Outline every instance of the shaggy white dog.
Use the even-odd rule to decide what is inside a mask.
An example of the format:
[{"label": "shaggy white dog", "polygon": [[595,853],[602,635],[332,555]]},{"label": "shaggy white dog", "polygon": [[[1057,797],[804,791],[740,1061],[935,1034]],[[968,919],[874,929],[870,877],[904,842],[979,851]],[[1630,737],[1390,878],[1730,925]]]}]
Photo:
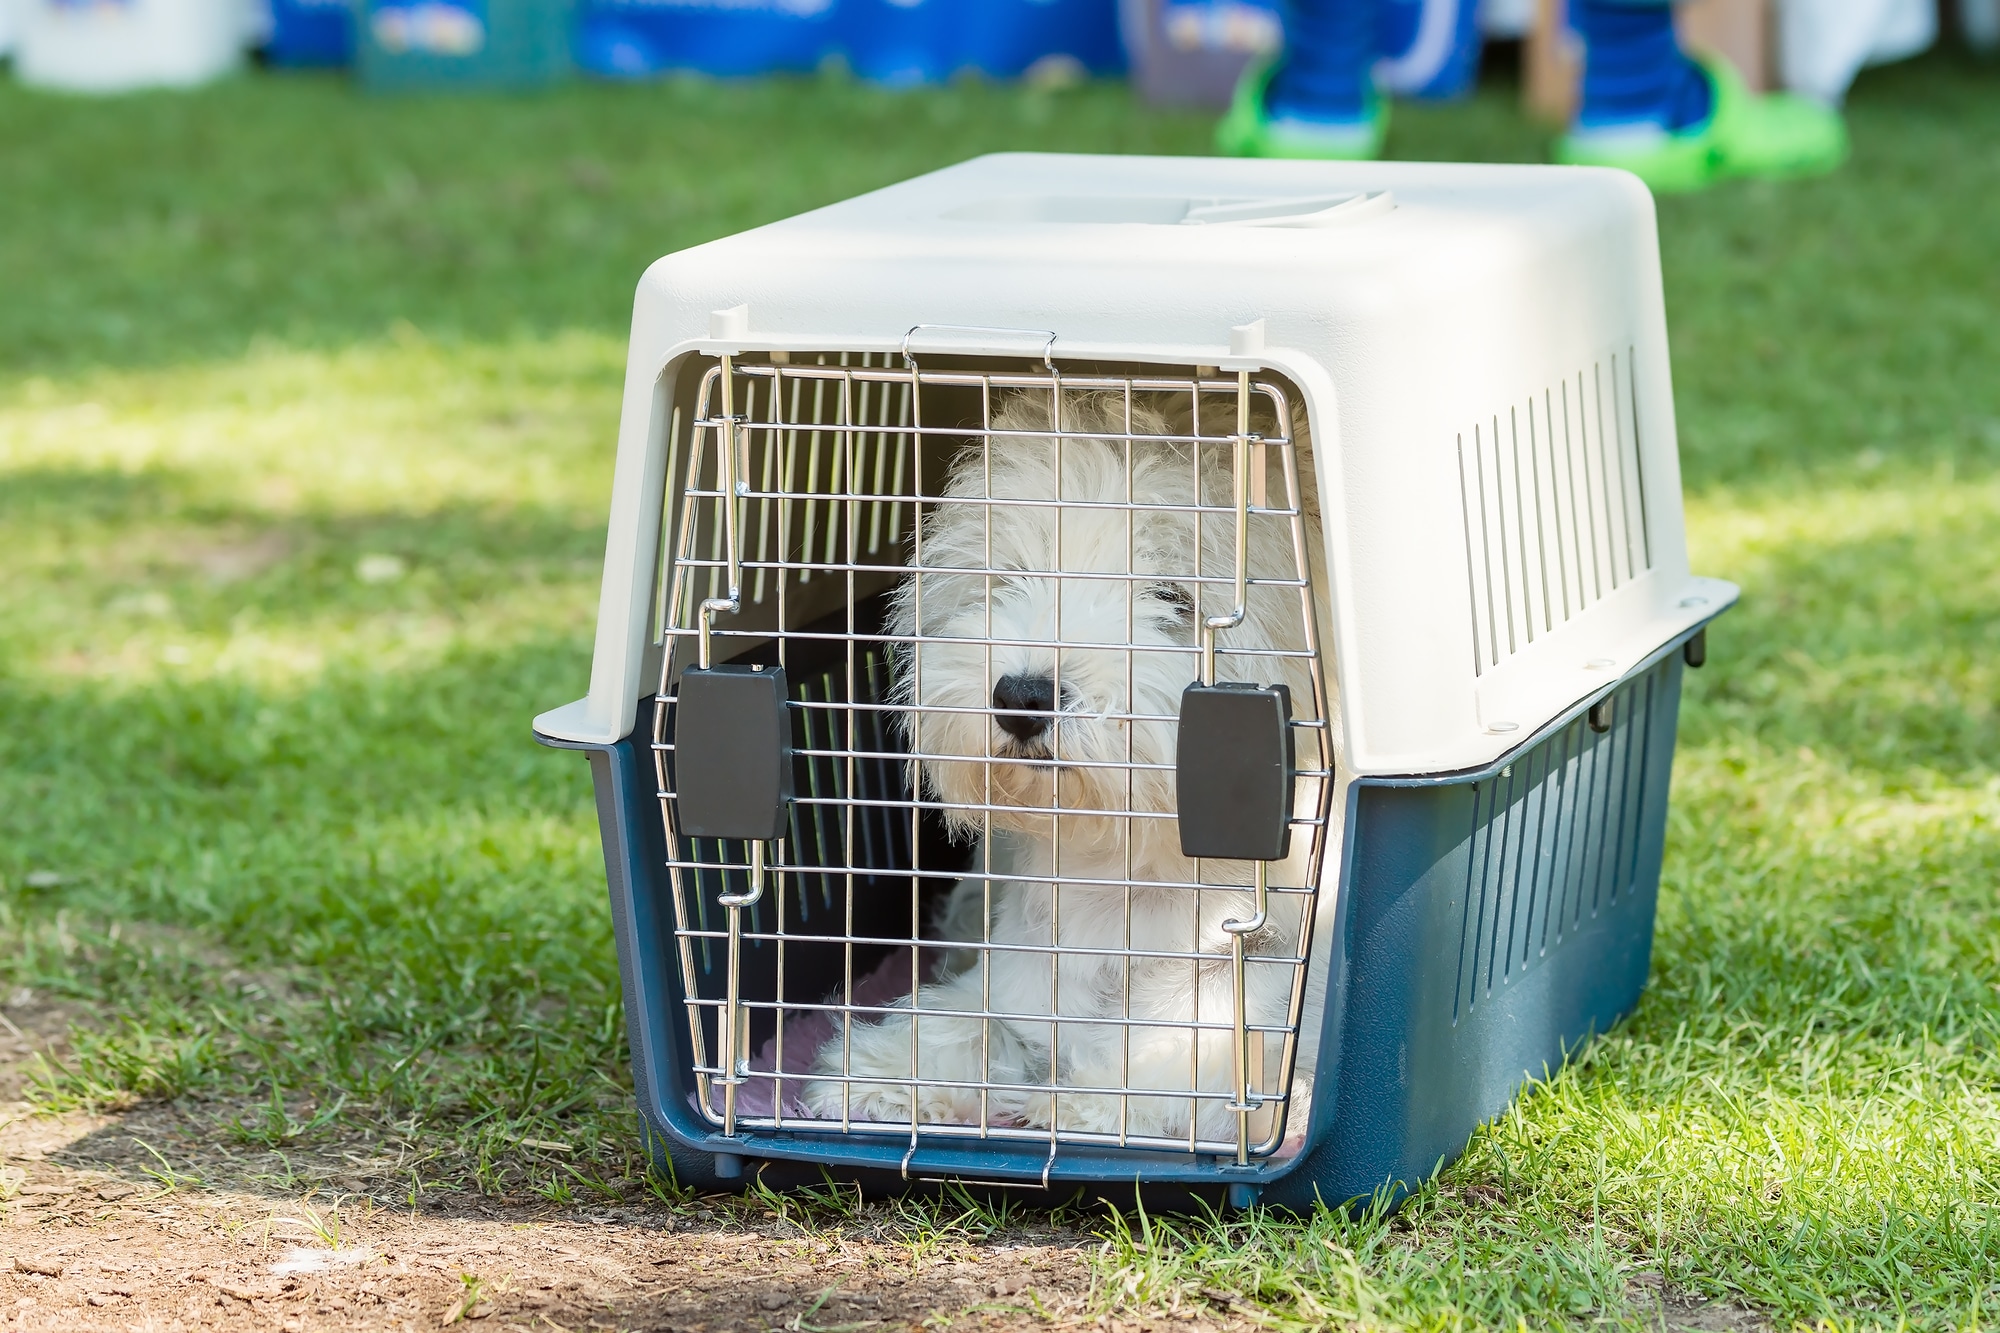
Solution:
[{"label": "shaggy white dog", "polygon": [[[974,870],[954,891],[944,922],[946,937],[989,946],[957,950],[944,973],[879,1021],[859,1021],[821,1048],[803,1100],[819,1118],[938,1123],[1014,1125],[1176,1139],[1233,1140],[1237,1121],[1225,1098],[1191,1098],[1185,1092],[1234,1089],[1234,992],[1226,921],[1253,916],[1253,894],[1233,888],[1196,889],[1196,864],[1179,854],[1174,768],[1180,695],[1197,676],[1201,618],[1233,609],[1234,514],[1193,515],[1184,506],[1234,504],[1228,449],[1144,439],[1122,441],[1126,414],[1122,395],[1068,393],[1062,406],[1067,437],[998,434],[962,452],[920,526],[916,567],[896,591],[889,633],[927,640],[898,650],[894,700],[927,797],[944,803],[955,834],[981,843]],[[1305,899],[1272,894],[1270,923],[1251,939],[1247,1010],[1253,1025],[1286,1022],[1297,968]],[[1298,589],[1253,586],[1242,626],[1219,635],[1221,648],[1293,650],[1307,645]],[[1310,667],[1299,657],[1220,655],[1220,678],[1289,685],[1296,716],[1314,713]],[[1288,519],[1252,520],[1250,576],[1299,578]],[[1048,431],[1049,395],[1036,392],[996,404],[995,431]],[[1272,885],[1307,885],[1312,837],[1298,830],[1289,860],[1269,868]],[[1190,434],[1187,424],[1135,403],[1134,435]],[[1312,1053],[1301,1051],[1290,1114],[1292,1133],[1303,1129]],[[1206,885],[1250,885],[1250,863],[1205,861]],[[1275,1073],[1282,1043],[1273,1036],[1252,1062]],[[1313,496],[1308,450],[1300,447],[1302,491]],[[1301,812],[1317,807],[1312,783],[1300,781]],[[1308,550],[1320,540],[1308,499]]]}]

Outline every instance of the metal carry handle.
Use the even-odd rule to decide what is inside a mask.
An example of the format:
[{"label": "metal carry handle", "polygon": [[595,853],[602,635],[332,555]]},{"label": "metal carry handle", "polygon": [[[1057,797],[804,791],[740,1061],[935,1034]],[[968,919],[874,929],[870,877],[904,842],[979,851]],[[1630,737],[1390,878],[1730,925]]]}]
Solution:
[{"label": "metal carry handle", "polygon": [[[1052,348],[1057,340],[1056,332],[993,326],[976,326],[926,323],[912,326],[902,340],[901,353],[906,366],[915,368],[914,355],[920,351],[950,353],[1035,356],[1053,372]],[[913,346],[925,332],[964,335],[1003,335],[1010,341],[1034,349],[1026,352],[1013,352],[992,338],[968,337],[955,343],[950,339],[936,340],[927,348]]]}]

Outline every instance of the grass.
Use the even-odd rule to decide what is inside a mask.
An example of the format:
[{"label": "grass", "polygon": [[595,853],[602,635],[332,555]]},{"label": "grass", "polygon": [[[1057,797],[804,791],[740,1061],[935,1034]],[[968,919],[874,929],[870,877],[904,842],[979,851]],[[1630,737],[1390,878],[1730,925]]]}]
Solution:
[{"label": "grass", "polygon": [[[197,93],[88,103],[0,90],[0,684],[0,992],[72,1003],[87,1020],[35,1093],[48,1109],[173,1098],[229,1145],[284,1154],[361,1139],[398,1150],[408,1197],[574,1201],[673,1193],[638,1158],[599,854],[582,764],[528,743],[528,717],[583,690],[630,287],[655,255],[992,148],[1203,152],[1206,122],[1137,108],[1115,87],[1044,93],[969,86],[898,96],[829,81],[570,89],[534,99],[364,100],[330,79],[252,77]],[[1636,1016],[1476,1138],[1467,1155],[1393,1219],[1122,1219],[1107,1226],[1099,1268],[1106,1305],[1235,1306],[1273,1323],[1443,1329],[1643,1320],[1654,1287],[1746,1303],[1785,1325],[1982,1327],[2000,1301],[2000,670],[2000,263],[2000,76],[1947,55],[1865,76],[1851,106],[1855,161],[1829,181],[1731,187],[1660,209],[1695,565],[1746,586],[1686,699],[1654,977]],[[1400,156],[1532,159],[1541,143],[1499,86],[1465,107],[1398,109]],[[849,1204],[752,1201],[808,1226],[850,1225]],[[911,1209],[910,1241],[985,1225]]]}]

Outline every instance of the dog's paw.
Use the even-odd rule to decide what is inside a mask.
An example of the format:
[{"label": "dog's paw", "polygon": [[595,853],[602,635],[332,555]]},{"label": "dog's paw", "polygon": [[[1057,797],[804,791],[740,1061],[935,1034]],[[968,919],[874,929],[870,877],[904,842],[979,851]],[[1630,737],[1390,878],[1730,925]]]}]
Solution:
[{"label": "dog's paw", "polygon": [[846,1084],[836,1081],[820,1081],[808,1085],[802,1100],[816,1119],[838,1121],[844,1116],[851,1121],[911,1124],[913,1099],[917,1124],[976,1124],[979,1114],[976,1094],[928,1085],[916,1087],[914,1100],[908,1084]]},{"label": "dog's paw", "polygon": [[1282,1156],[1291,1156],[1303,1150],[1311,1111],[1313,1083],[1311,1074],[1295,1074],[1284,1110],[1284,1138],[1277,1151]]},{"label": "dog's paw", "polygon": [[1313,1076],[1305,1073],[1296,1073],[1293,1078],[1286,1107],[1288,1133],[1301,1131],[1310,1114],[1313,1094]]},{"label": "dog's paw", "polygon": [[1130,1112],[1121,1104],[1126,1100],[1114,1095],[1068,1093],[1060,1096],[1058,1116],[1060,1128],[1083,1133],[1110,1134],[1119,1132],[1122,1127],[1127,1134],[1133,1132]]},{"label": "dog's paw", "polygon": [[806,1084],[798,1098],[813,1119],[839,1122],[842,1118],[846,1100],[844,1084],[836,1081],[815,1081]]}]

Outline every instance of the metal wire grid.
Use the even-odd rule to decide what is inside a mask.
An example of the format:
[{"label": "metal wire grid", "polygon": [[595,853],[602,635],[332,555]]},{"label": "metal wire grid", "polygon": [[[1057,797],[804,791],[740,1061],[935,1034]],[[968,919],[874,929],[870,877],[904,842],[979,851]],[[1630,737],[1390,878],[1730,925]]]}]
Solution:
[{"label": "metal wire grid", "polygon": [[[734,1128],[970,1137],[1070,1143],[1266,1156],[1281,1147],[1309,948],[1310,901],[1320,885],[1333,764],[1290,393],[1276,378],[1224,378],[1211,371],[1135,375],[987,368],[927,369],[883,355],[770,355],[767,361],[709,363],[687,412],[674,412],[658,626],[666,644],[653,737],[699,1110],[714,1124]],[[1045,808],[986,801],[970,807],[986,830],[973,864],[942,846],[934,823],[942,808],[915,779],[916,761],[966,757],[912,753],[892,718],[899,712],[996,712],[887,702],[893,654],[943,639],[888,632],[870,610],[913,564],[930,575],[974,575],[995,581],[1025,577],[1244,587],[1233,570],[1127,573],[944,567],[922,563],[920,512],[953,503],[1065,510],[1114,509],[1125,517],[1129,556],[1133,516],[1149,510],[1234,522],[1238,509],[1195,490],[1192,504],[1131,499],[1133,444],[1149,440],[1188,445],[1192,454],[1249,445],[1247,512],[1251,523],[1285,525],[1292,577],[1246,579],[1249,586],[1288,589],[1297,599],[1302,648],[1235,642],[1213,649],[1225,666],[1230,657],[1303,658],[1313,687],[1294,725],[1304,799],[1294,829],[1308,839],[1306,883],[1269,886],[1304,918],[1292,951],[1251,954],[1239,967],[1284,968],[1290,992],[1283,1022],[1240,1022],[1234,1013],[1169,1020],[1130,1013],[1130,962],[1144,958],[1229,967],[1227,953],[1133,949],[1129,913],[1135,888],[1246,894],[1244,884],[1211,882],[1199,862],[1193,884],[1134,879],[1127,837],[1123,879],[1038,874],[1057,907],[1052,946],[991,939],[993,884],[991,825],[995,813],[1171,819],[1173,814],[1130,810],[1131,781],[1145,766],[1130,754],[1131,724],[1173,722],[1173,716],[1125,711],[1126,759],[1096,765],[1125,772],[1128,807],[1110,811],[1064,804],[1058,784]],[[1122,956],[1128,985],[1119,1016],[1069,1018],[1054,993],[1047,1013],[1021,1014],[993,1009],[988,978],[979,1010],[919,1008],[911,1037],[928,1018],[1029,1022],[1040,1028],[1116,1028],[1127,1071],[1117,1086],[1065,1083],[1052,1055],[1045,1082],[957,1082],[913,1074],[871,1079],[846,1067],[851,1026],[907,1010],[855,998],[867,959],[891,950],[907,953],[911,994],[944,952],[1045,954],[1058,987],[1057,955]],[[797,791],[788,837],[763,869],[776,891],[748,905],[739,940],[753,953],[769,948],[767,994],[744,989],[734,964],[720,986],[714,964],[726,938],[718,899],[747,897],[749,845],[675,836],[671,717],[679,670],[693,663],[704,601],[725,597],[732,573],[741,580],[735,613],[713,623],[713,660],[777,661],[791,678]],[[1125,445],[1127,498],[1123,503],[993,497],[966,498],[942,493],[951,457],[981,439],[997,450],[1010,435],[1058,442],[1081,437]],[[811,1119],[788,1107],[787,1090],[805,1083],[785,1032],[818,1013],[838,1024],[844,1083],[975,1089],[981,1112],[973,1124]],[[1247,1040],[1254,1114],[1227,1140],[1199,1134],[1199,1104],[1235,1096],[1204,1084],[1201,1033]],[[996,428],[996,394],[1047,393],[1052,420],[1061,425],[1067,393],[1116,393],[1124,402],[1124,432]],[[1062,1127],[1064,1095],[1185,1100],[1188,1134],[1168,1139],[1129,1131],[1123,1108],[1115,1134]],[[1061,944],[1061,887],[1122,889],[1128,914],[1123,949]],[[1129,1068],[1131,1029],[1186,1029],[1190,1060],[1186,1087],[1133,1086]],[[982,939],[943,941],[923,934],[927,902],[967,879],[983,885]],[[995,1122],[988,1100],[999,1091],[1048,1097],[1047,1127]],[[1185,435],[1135,431],[1135,403],[1185,404]],[[723,454],[734,439],[739,568],[728,559]],[[839,950],[834,986],[805,992],[799,957]],[[730,1083],[767,1082],[766,1110],[736,1115]],[[1167,648],[1135,642],[1129,611],[1125,644],[1089,641],[1091,650],[1201,653],[1199,642]],[[1248,394],[1276,429],[1245,438],[1227,428],[1248,413]],[[1071,647],[1060,640],[992,638],[988,612],[987,653],[999,646]],[[901,888],[895,923],[884,921],[883,892]],[[724,1021],[732,996],[751,1021]],[[732,1060],[720,1049],[725,1031],[737,1034]]]}]

